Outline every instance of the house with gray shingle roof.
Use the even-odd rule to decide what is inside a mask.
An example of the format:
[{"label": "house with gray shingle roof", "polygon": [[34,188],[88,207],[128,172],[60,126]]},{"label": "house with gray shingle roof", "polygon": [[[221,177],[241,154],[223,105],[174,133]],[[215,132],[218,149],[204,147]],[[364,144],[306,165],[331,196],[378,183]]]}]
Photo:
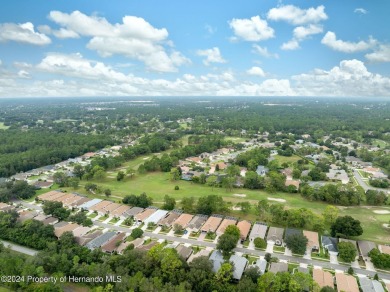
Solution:
[{"label": "house with gray shingle roof", "polygon": [[248,261],[246,258],[234,254],[230,257],[229,262],[233,263],[234,267],[233,275],[233,279],[237,280],[237,281],[241,279],[243,273],[248,263]]}]

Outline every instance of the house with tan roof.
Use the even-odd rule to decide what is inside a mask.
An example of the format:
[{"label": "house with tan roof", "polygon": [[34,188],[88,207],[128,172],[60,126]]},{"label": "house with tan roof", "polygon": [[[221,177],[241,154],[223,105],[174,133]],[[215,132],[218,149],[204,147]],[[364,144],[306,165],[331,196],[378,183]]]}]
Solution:
[{"label": "house with tan roof", "polygon": [[221,224],[222,220],[222,216],[220,215],[211,215],[204,224],[201,229],[202,232],[216,232],[217,229],[220,224]]},{"label": "house with tan roof", "polygon": [[49,192],[42,194],[38,196],[37,195],[38,200],[42,200],[41,201],[45,200],[50,197],[61,192],[57,191],[49,191]]},{"label": "house with tan roof", "polygon": [[328,286],[329,287],[334,288],[334,281],[333,276],[330,272],[322,270],[323,269],[313,269],[313,279],[319,286],[321,288]]},{"label": "house with tan roof", "polygon": [[290,186],[294,186],[296,189],[297,190],[298,190],[300,185],[300,181],[291,179],[286,179],[285,184],[286,187]]},{"label": "house with tan roof", "polygon": [[110,201],[104,200],[100,202],[93,206],[88,209],[90,210],[97,211],[100,215],[104,215],[105,213],[105,208],[109,205],[113,203]]},{"label": "house with tan roof", "polygon": [[144,210],[144,208],[138,207],[132,207],[132,208],[126,211],[124,211],[126,212],[122,215],[127,218],[128,217],[134,217],[139,214],[143,212]]},{"label": "house with tan roof", "polygon": [[112,215],[111,213],[115,210],[122,206],[122,205],[117,203],[113,203],[109,205],[104,208],[104,210],[107,214]]},{"label": "house with tan roof", "polygon": [[81,226],[77,228],[72,231],[72,232],[75,238],[76,237],[80,237],[86,234],[92,230],[92,228],[90,227]]},{"label": "house with tan roof", "polygon": [[79,236],[75,237],[76,242],[80,245],[83,246],[85,245],[92,240],[103,234],[102,231],[98,230],[95,230],[95,231],[88,233],[82,236]]},{"label": "house with tan roof", "polygon": [[236,225],[237,221],[237,219],[230,217],[229,218],[225,218],[221,223],[216,231],[217,236],[219,236],[223,234],[228,226],[231,225]]},{"label": "house with tan roof", "polygon": [[68,194],[61,192],[57,192],[55,193],[54,193],[44,199],[46,201],[56,201],[60,198]]},{"label": "house with tan roof", "polygon": [[144,212],[139,213],[133,217],[139,222],[143,222],[149,217],[157,211],[159,209],[153,208],[148,208],[143,211]]},{"label": "house with tan roof", "polygon": [[80,227],[80,225],[75,223],[70,223],[64,226],[55,228],[54,232],[58,239],[59,238],[66,232],[69,231],[73,232],[71,231],[75,230],[75,229]]},{"label": "house with tan roof", "polygon": [[71,202],[69,202],[70,207],[75,207],[77,208],[93,200],[87,197],[82,197],[78,199],[75,198],[75,201]]},{"label": "house with tan roof", "polygon": [[390,246],[388,245],[378,245],[378,248],[380,252],[386,254],[390,255]]},{"label": "house with tan roof", "polygon": [[241,242],[245,241],[247,238],[251,227],[251,223],[248,221],[244,220],[237,222],[237,227],[239,228],[240,232],[240,236]]},{"label": "house with tan roof", "polygon": [[180,225],[183,229],[186,228],[194,216],[190,214],[184,213],[183,212],[173,223],[173,227],[176,224]]},{"label": "house with tan roof", "polygon": [[319,251],[320,247],[318,233],[316,232],[303,230],[303,234],[308,240],[307,248],[310,249],[310,253],[312,251]]},{"label": "house with tan roof", "polygon": [[350,275],[348,275],[341,273],[336,273],[335,276],[336,280],[337,290],[339,292],[359,292],[359,289],[357,281],[355,277]]},{"label": "house with tan roof", "polygon": [[125,219],[126,217],[124,215],[129,209],[130,211],[130,207],[126,205],[121,205],[121,206],[117,208],[111,212],[110,211],[110,215],[121,218],[121,219]]}]

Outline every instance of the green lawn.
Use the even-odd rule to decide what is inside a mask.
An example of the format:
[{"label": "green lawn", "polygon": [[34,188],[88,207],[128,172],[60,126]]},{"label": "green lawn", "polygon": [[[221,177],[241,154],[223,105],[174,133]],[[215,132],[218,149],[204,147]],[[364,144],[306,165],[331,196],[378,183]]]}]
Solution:
[{"label": "green lawn", "polygon": [[375,139],[372,141],[372,145],[378,146],[379,144],[380,148],[385,148],[388,144],[387,142],[379,139]]},{"label": "green lawn", "polygon": [[276,161],[278,161],[280,165],[284,163],[285,162],[289,164],[294,163],[301,159],[303,159],[302,158],[296,155],[294,155],[287,157],[288,156],[275,155],[274,157]]},{"label": "green lawn", "polygon": [[0,122],[0,130],[6,130],[10,127],[9,126],[5,126],[3,122]]},{"label": "green lawn", "polygon": [[234,143],[241,143],[246,141],[247,139],[245,138],[232,136],[228,136],[224,138],[226,139],[224,140],[228,140],[233,142]]}]

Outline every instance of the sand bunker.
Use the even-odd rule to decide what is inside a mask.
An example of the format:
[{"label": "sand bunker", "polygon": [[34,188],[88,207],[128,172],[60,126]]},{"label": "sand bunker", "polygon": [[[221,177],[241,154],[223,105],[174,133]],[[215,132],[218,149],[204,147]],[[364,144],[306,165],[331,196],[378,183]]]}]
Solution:
[{"label": "sand bunker", "polygon": [[145,160],[149,159],[149,157],[145,157],[145,158],[142,159]]},{"label": "sand bunker", "polygon": [[232,210],[237,211],[239,211],[243,208],[234,206],[233,208],[232,206]]},{"label": "sand bunker", "polygon": [[233,196],[238,197],[245,197],[248,195],[244,194],[233,194]]},{"label": "sand bunker", "polygon": [[374,210],[373,212],[377,214],[383,214],[381,215],[390,214],[390,211],[386,210]]},{"label": "sand bunker", "polygon": [[287,201],[285,199],[273,198],[268,197],[267,199],[271,201],[282,202],[280,203],[284,203]]}]

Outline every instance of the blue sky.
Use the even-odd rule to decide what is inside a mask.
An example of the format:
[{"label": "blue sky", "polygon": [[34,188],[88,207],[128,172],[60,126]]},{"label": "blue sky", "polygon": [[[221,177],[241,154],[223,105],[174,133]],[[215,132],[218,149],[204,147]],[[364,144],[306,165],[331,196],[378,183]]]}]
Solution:
[{"label": "blue sky", "polygon": [[390,96],[390,36],[388,14],[390,3],[386,1],[350,0],[338,1],[274,1],[268,0],[244,1],[153,1],[103,0],[87,1],[16,0],[3,5],[0,14],[0,97],[101,96],[153,96],[157,95],[202,96],[226,95],[245,96],[360,96],[365,97]]}]

